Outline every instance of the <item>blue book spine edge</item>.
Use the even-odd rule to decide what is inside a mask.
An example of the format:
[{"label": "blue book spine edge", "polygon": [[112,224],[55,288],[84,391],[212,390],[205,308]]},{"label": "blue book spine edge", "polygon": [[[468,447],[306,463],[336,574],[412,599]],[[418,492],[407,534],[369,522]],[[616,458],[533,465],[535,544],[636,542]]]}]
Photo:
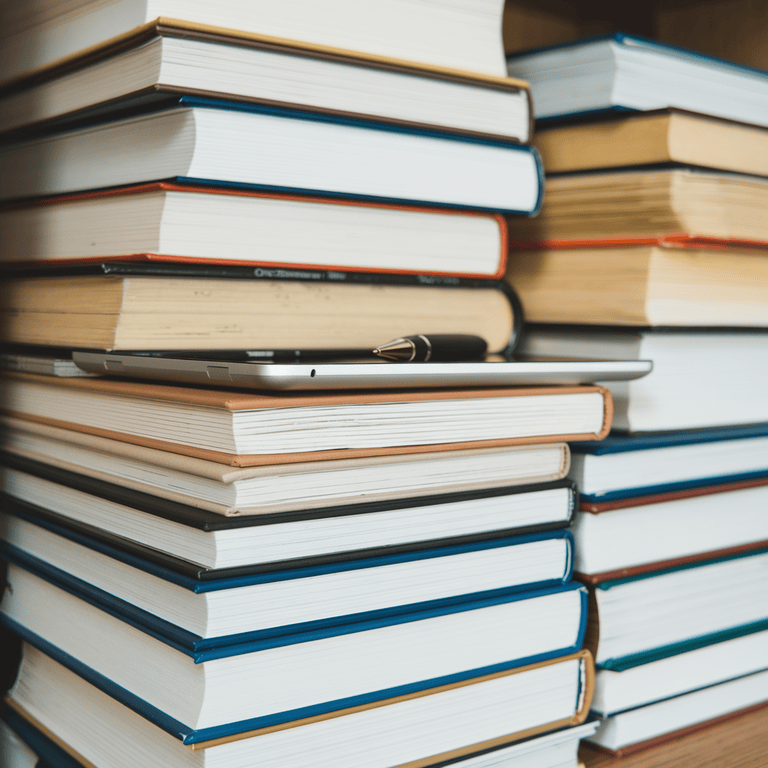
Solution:
[{"label": "blue book spine edge", "polygon": [[187,745],[230,736],[363,705],[378,701],[444,686],[557,658],[577,652],[582,646],[586,624],[587,592],[582,588],[580,594],[581,614],[579,631],[576,643],[571,646],[540,654],[408,684],[255,718],[199,729],[190,728],[125,689],[11,619],[6,614],[0,614],[0,621],[18,634],[21,638],[105,693]]},{"label": "blue book spine edge", "polygon": [[619,672],[709,646],[718,643],[766,630],[768,630],[768,618],[759,621],[741,625],[716,632],[707,634],[639,653],[607,660],[596,665],[598,669],[602,669]]},{"label": "blue book spine edge", "polygon": [[[173,624],[64,572],[2,541],[0,550],[5,558],[63,590],[190,657],[197,663],[301,643],[486,607],[544,596],[555,593],[584,588],[580,585],[565,580],[527,585],[517,588],[500,589],[376,610],[251,632],[206,639]],[[569,554],[566,564],[566,573],[572,569],[573,538],[569,533],[564,537]]]},{"label": "blue book spine edge", "polygon": [[621,436],[613,434],[609,435],[602,441],[595,443],[582,441],[569,443],[571,451],[576,454],[600,455],[658,449],[705,443],[711,443],[753,438],[768,437],[768,425],[763,424],[722,428],[711,428],[693,431],[688,430],[665,433],[654,433],[645,435]]}]

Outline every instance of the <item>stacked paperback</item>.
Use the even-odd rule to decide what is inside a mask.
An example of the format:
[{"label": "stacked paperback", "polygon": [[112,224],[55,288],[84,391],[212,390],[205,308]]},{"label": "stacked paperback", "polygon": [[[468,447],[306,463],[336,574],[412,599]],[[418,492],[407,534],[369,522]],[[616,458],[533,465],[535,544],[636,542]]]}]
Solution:
[{"label": "stacked paperback", "polygon": [[498,1],[410,5],[409,27],[387,23],[399,3],[260,3],[258,9],[227,0],[214,4],[157,3],[147,18],[142,3],[15,4],[1,35],[9,62],[3,74],[0,164],[4,263],[10,268],[0,309],[7,348],[2,383],[2,555],[8,566],[0,622],[23,642],[21,665],[2,714],[4,747],[17,763],[103,767],[368,766],[575,766],[578,741],[597,727],[586,722],[595,683],[592,655],[582,647],[587,629],[587,589],[572,580],[575,552],[569,526],[577,505],[566,440],[597,441],[609,432],[612,395],[598,386],[270,394],[75,375],[65,356],[74,349],[288,353],[370,349],[400,334],[473,333],[497,353],[513,344],[522,318],[502,282],[507,256],[507,214],[533,214],[541,204],[542,176],[538,154],[530,146],[530,98],[526,83],[505,77]]},{"label": "stacked paperback", "polygon": [[714,743],[730,743],[732,752],[717,765],[739,765],[745,723],[764,723],[766,714],[744,715],[768,704],[768,530],[764,513],[768,495],[768,406],[764,384],[768,370],[768,235],[764,225],[768,201],[768,74],[636,38],[619,35],[510,57],[509,73],[530,78],[540,127],[537,137],[547,173],[547,201],[536,221],[511,222],[511,254],[507,278],[519,293],[527,318],[537,323],[523,341],[524,352],[602,358],[650,357],[655,370],[645,379],[612,387],[615,403],[614,433],[600,444],[574,443],[571,475],[580,488],[580,509],[575,518],[576,575],[591,590],[587,645],[596,654],[596,694],[591,707],[601,723],[580,754],[589,767],[699,765]]}]

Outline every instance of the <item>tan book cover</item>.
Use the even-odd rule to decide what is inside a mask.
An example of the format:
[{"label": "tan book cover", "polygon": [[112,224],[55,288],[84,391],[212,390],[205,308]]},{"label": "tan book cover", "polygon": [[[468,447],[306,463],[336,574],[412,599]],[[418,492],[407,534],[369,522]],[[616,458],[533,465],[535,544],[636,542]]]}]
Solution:
[{"label": "tan book cover", "polygon": [[[223,389],[182,387],[170,385],[102,378],[56,378],[37,375],[8,372],[0,382],[5,398],[4,413],[19,418],[211,461],[238,466],[258,466],[322,460],[335,460],[383,455],[405,455],[438,451],[600,439],[608,433],[613,415],[613,402],[608,390],[600,386],[491,388],[323,393],[262,394]],[[30,413],[20,405],[14,405],[14,382],[24,382],[45,388],[54,398],[58,389],[85,393],[92,392],[128,398],[135,403],[174,403],[199,409],[229,412],[298,407],[358,405],[388,403],[495,398],[535,398],[594,393],[600,395],[603,404],[602,425],[598,431],[584,434],[538,434],[532,428],[530,436],[443,444],[317,451],[309,453],[263,454],[233,454],[165,441]]]},{"label": "tan book cover", "polygon": [[680,110],[668,110],[625,114],[609,119],[584,120],[574,124],[537,128],[534,142],[541,154],[546,174],[631,166],[676,163],[763,176],[768,176],[768,129]]},{"label": "tan book cover", "polygon": [[721,326],[768,327],[768,247],[738,248],[729,243],[689,244],[661,238],[657,242],[639,244],[591,241],[578,244],[551,243],[535,249],[525,249],[514,244],[509,256],[506,280],[520,297],[526,319],[532,322],[652,326]]}]

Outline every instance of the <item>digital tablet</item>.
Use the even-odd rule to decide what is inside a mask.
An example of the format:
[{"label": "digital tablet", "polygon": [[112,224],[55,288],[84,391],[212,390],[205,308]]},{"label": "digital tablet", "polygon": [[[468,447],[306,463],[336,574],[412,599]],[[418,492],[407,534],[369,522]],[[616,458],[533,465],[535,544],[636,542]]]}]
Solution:
[{"label": "digital tablet", "polygon": [[258,360],[235,360],[97,352],[76,352],[72,356],[76,365],[87,372],[191,384],[221,385],[260,390],[288,391],[352,389],[419,388],[537,385],[573,385],[640,378],[652,370],[652,361],[569,360],[545,358],[522,358],[518,361],[423,362],[419,363],[383,362],[379,359],[330,362],[277,362]]}]

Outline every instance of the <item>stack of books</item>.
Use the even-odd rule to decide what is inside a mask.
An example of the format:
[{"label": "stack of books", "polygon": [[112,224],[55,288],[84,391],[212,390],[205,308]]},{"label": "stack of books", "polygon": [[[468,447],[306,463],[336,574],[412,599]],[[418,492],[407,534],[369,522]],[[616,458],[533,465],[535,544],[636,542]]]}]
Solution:
[{"label": "stack of books", "polygon": [[582,753],[588,766],[705,765],[706,745],[728,740],[731,754],[716,765],[764,765],[768,744],[754,758],[739,746],[744,722],[765,722],[765,713],[717,728],[713,724],[768,705],[768,529],[764,513],[768,495],[768,404],[764,383],[768,374],[768,165],[768,74],[640,39],[619,35],[511,57],[510,73],[530,78],[540,127],[536,135],[547,173],[547,200],[538,220],[511,223],[511,255],[507,278],[519,293],[527,318],[535,322],[521,345],[524,352],[591,358],[651,358],[655,369],[646,379],[611,387],[616,404],[613,434],[598,447],[575,443],[571,477],[579,484],[581,504],[575,523],[577,578],[590,586],[590,614],[587,644],[596,653],[596,694],[591,708],[602,722]]},{"label": "stack of books", "polygon": [[609,432],[611,393],[598,386],[269,394],[73,375],[63,354],[70,349],[296,352],[370,349],[397,335],[462,332],[482,336],[493,353],[508,348],[521,319],[501,282],[506,260],[506,213],[534,213],[543,195],[539,159],[530,147],[528,87],[505,76],[500,37],[501,2],[409,4],[408,26],[390,23],[400,4],[341,2],[318,11],[309,3],[260,3],[258,10],[222,0],[216,3],[152,5],[159,18],[141,18],[142,3],[71,2],[56,10],[18,3],[2,33],[9,66],[3,73],[0,169],[5,262],[11,269],[1,308],[10,371],[3,376],[3,556],[9,567],[0,621],[25,643],[2,726],[20,759],[101,766],[407,766],[574,765],[593,691],[593,657],[584,649],[587,591],[571,580],[574,557],[569,525],[576,505],[566,440],[596,440]]}]

